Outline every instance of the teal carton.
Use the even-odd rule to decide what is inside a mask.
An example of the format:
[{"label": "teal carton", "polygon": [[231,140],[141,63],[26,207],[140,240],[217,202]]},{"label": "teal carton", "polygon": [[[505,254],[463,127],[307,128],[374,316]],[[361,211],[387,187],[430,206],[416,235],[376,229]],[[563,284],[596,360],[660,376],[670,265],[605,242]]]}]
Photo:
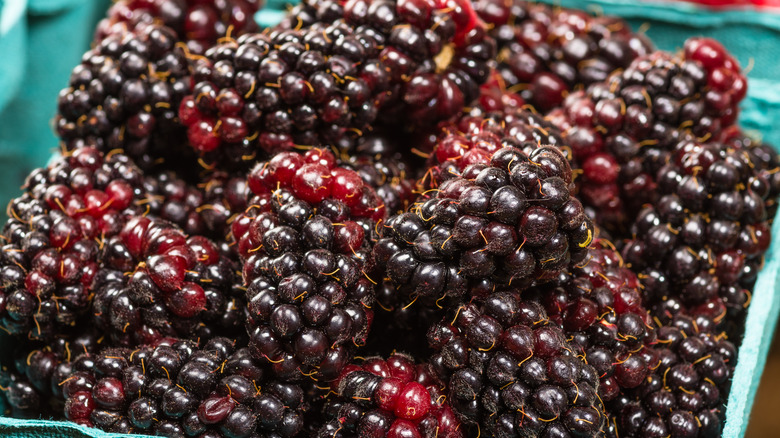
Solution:
[{"label": "teal carton", "polygon": [[[710,11],[685,2],[649,2],[629,0],[541,0],[558,5],[623,16],[637,29],[646,31],[660,49],[671,50],[681,48],[686,38],[699,35],[710,36],[720,40],[749,70],[749,91],[740,116],[741,125],[775,146],[780,146],[780,71],[780,15],[746,9],[731,11]],[[780,310],[780,220],[776,220],[772,230],[775,237],[767,255],[765,266],[758,276],[745,324],[745,332],[739,351],[739,357],[727,406],[727,416],[723,436],[729,438],[738,438],[745,435],[755,393],[761,377]],[[121,436],[69,424],[39,420],[22,420],[0,417],[0,436],[71,438],[81,437],[104,438]],[[269,0],[267,6],[256,15],[256,19],[264,28],[276,24],[294,1],[286,0]],[[29,0],[39,5],[54,3],[79,3],[79,0]],[[54,79],[60,88],[67,80],[67,72]],[[2,131],[0,131],[0,172],[2,168]],[[48,155],[42,153],[38,164],[44,164]],[[0,130],[5,122],[0,112]],[[39,124],[34,127],[40,131],[44,125]],[[41,104],[52,106],[52,100]],[[0,31],[0,49],[3,42]],[[0,111],[3,97],[0,93]],[[0,397],[0,412],[3,401]],[[46,145],[55,144],[47,140]]]}]

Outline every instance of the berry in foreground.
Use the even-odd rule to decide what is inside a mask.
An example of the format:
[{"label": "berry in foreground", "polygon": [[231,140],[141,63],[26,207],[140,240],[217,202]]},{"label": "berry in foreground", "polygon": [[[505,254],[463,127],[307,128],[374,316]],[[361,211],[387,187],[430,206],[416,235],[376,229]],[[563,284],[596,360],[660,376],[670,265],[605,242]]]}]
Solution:
[{"label": "berry in foreground", "polygon": [[[382,230],[383,236],[373,248],[372,274],[375,279],[389,279],[406,303],[419,299],[429,301],[478,294],[503,286],[521,287],[553,279],[568,266],[582,261],[593,238],[593,225],[585,215],[581,204],[569,193],[573,173],[564,155],[556,147],[540,146],[528,154],[519,148],[505,147],[493,152],[488,164],[471,164],[458,176],[447,180],[436,189],[422,196],[411,211],[390,218]],[[494,140],[496,149],[502,145],[493,134],[486,134],[486,138]]]},{"label": "berry in foreground", "polygon": [[416,364],[412,358],[395,352],[386,359],[379,357],[367,357],[360,365],[352,364],[347,366],[332,386],[335,395],[328,399],[323,409],[326,422],[320,427],[315,436],[319,438],[390,437],[460,438],[465,436],[459,421],[446,401],[446,388],[431,372],[426,364]]},{"label": "berry in foreground", "polygon": [[271,161],[258,163],[248,177],[248,186],[252,193],[249,209],[232,223],[232,233],[243,261],[243,274],[249,311],[247,327],[250,337],[250,347],[256,358],[271,363],[279,378],[297,380],[309,376],[320,382],[332,381],[351,359],[356,346],[364,344],[373,316],[375,285],[363,270],[370,251],[375,228],[384,217],[384,209],[378,196],[360,177],[357,172],[335,164],[335,157],[327,150],[313,149],[302,155],[290,152],[277,154]]},{"label": "berry in foreground", "polygon": [[493,294],[480,305],[471,303],[462,305],[429,331],[428,338],[432,348],[436,351],[431,360],[432,367],[448,387],[447,402],[462,422],[474,431],[471,436],[475,436],[477,430],[489,436],[570,436],[593,437],[600,433],[605,417],[597,394],[599,374],[577,354],[575,346],[567,341],[562,329],[550,321],[539,304],[521,299],[517,292],[507,291]]}]

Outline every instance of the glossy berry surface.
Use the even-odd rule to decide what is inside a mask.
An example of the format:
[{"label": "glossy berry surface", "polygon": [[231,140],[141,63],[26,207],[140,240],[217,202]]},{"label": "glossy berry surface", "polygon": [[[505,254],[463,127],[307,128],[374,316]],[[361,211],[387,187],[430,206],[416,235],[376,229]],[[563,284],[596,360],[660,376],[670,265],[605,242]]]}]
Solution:
[{"label": "glossy berry surface", "polygon": [[361,365],[349,364],[330,388],[337,394],[323,408],[326,421],[313,436],[346,438],[351,437],[376,436],[401,437],[406,436],[430,436],[434,434],[439,437],[456,438],[465,436],[459,421],[445,400],[445,386],[432,373],[427,364],[416,364],[413,359],[397,352],[386,358],[376,357],[366,358]]},{"label": "glossy berry surface", "polygon": [[243,264],[243,274],[249,311],[248,329],[251,349],[256,358],[268,361],[281,378],[298,379],[310,374],[322,383],[334,379],[351,358],[356,346],[363,345],[373,318],[374,284],[364,269],[377,225],[384,219],[384,206],[374,190],[363,181],[357,172],[336,164],[334,156],[329,150],[313,149],[302,155],[289,152],[276,155],[271,161],[257,164],[248,177],[248,185],[252,193],[248,210],[233,222],[232,229]]},{"label": "glossy berry surface", "polygon": [[594,436],[600,431],[605,419],[597,393],[599,377],[594,368],[584,362],[566,338],[562,330],[549,320],[542,306],[537,303],[522,300],[516,292],[507,291],[492,295],[482,305],[464,304],[428,331],[428,340],[435,352],[431,361],[433,368],[448,385],[447,401],[462,422],[491,436],[512,436],[558,434]]}]

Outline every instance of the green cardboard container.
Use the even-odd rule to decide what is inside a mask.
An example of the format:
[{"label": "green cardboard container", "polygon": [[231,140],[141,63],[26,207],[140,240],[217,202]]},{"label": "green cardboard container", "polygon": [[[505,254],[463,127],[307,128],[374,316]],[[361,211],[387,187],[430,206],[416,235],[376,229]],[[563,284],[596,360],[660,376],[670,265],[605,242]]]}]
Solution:
[{"label": "green cardboard container", "polygon": [[[750,66],[748,95],[743,105],[740,120],[742,126],[754,132],[773,145],[780,146],[780,35],[780,15],[770,11],[740,10],[709,10],[689,3],[624,0],[542,0],[559,6],[576,8],[626,17],[635,29],[644,29],[659,48],[669,50],[681,48],[686,37],[702,35],[714,37],[722,42],[739,60],[743,66]],[[739,349],[739,358],[726,408],[726,420],[723,437],[738,438],[745,435],[753,400],[762,374],[780,310],[780,220],[776,220],[772,230],[775,237],[767,254],[765,266],[758,276],[745,324],[745,333]],[[88,437],[99,438],[126,436],[107,433],[70,424],[38,420],[22,420],[0,417],[0,435],[21,438],[43,437],[64,438]],[[290,5],[297,2],[289,0],[269,0],[267,6],[256,15],[256,20],[263,26],[271,26],[279,20]],[[34,147],[28,138],[14,142],[14,149],[36,151],[34,161],[40,165],[44,163],[49,155]],[[8,125],[7,115],[0,112],[0,174],[4,163],[2,129]],[[49,111],[55,100],[37,102],[36,112]],[[61,87],[67,82],[68,73],[58,72],[53,80]],[[58,0],[30,0],[31,4],[49,4]],[[42,130],[44,125],[38,121],[28,129]],[[0,92],[5,78],[0,69]],[[63,3],[81,3],[77,0],[59,0]],[[45,148],[56,143],[51,139],[47,139]],[[0,31],[0,49],[3,49],[3,35]],[[76,64],[77,56],[67,69]],[[0,412],[3,401],[0,396]]]}]

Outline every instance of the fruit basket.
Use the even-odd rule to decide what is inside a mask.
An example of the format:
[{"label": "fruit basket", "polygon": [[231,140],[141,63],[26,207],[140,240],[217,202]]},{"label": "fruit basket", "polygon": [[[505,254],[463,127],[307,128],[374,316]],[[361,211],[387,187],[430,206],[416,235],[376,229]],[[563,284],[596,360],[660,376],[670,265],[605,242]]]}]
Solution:
[{"label": "fruit basket", "polygon": [[[775,237],[766,258],[766,262],[758,277],[745,324],[745,332],[740,345],[739,360],[733,379],[732,390],[729,396],[726,421],[723,436],[736,438],[744,435],[747,427],[752,402],[763,368],[780,309],[780,291],[777,286],[780,274],[780,220],[772,226]],[[756,66],[751,77],[752,92],[746,105],[741,120],[744,125],[759,132],[767,141],[780,140],[780,133],[770,128],[775,126],[772,111],[780,108],[780,98],[776,99],[764,88],[774,85],[770,74]],[[0,417],[0,431],[19,437],[35,436],[72,437],[105,437],[120,436],[67,423],[51,422],[40,420],[22,420]],[[678,30],[674,36],[667,35],[660,24],[655,28],[659,35],[654,34],[652,26],[650,32],[661,48],[672,49],[681,45],[685,37],[699,32],[694,29]],[[271,2],[268,9],[260,12],[255,18],[263,25],[269,25],[279,20],[287,4],[282,2]],[[667,16],[664,8],[659,6],[657,15],[637,12],[635,24],[647,22],[649,16],[661,23]],[[617,15],[633,16],[620,7],[624,2],[605,2],[598,3],[604,8]],[[584,7],[581,2],[564,2],[562,6]],[[765,19],[766,25],[772,32],[776,32],[779,27],[772,27],[771,19]],[[715,20],[706,23],[705,27],[713,27],[725,23]],[[6,340],[0,335],[0,352],[4,349]],[[739,50],[728,44],[729,38],[723,38],[728,46],[738,54]],[[745,59],[740,59],[744,66],[749,64]],[[2,397],[0,399],[0,409],[4,409]],[[44,5],[49,2],[39,2]]]}]

